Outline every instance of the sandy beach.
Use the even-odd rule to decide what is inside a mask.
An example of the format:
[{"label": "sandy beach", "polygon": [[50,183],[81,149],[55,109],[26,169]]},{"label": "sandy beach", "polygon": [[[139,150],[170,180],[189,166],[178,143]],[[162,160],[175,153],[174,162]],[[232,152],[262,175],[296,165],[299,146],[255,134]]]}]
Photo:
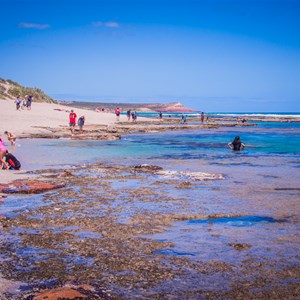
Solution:
[{"label": "sandy beach", "polygon": [[[57,104],[43,103],[33,103],[31,111],[25,110],[18,110],[17,111],[13,100],[0,100],[0,112],[1,110],[0,127],[1,131],[0,136],[2,139],[4,136],[4,131],[6,130],[13,133],[18,136],[24,133],[37,133],[50,132],[46,129],[47,127],[54,128],[69,126],[69,113],[72,107],[69,107]],[[86,120],[84,125],[113,125],[116,121],[116,117],[114,113],[100,112],[82,109],[73,108],[78,117],[84,115]],[[126,115],[120,115],[120,122],[126,121],[127,119]]]},{"label": "sandy beach", "polygon": [[[33,103],[31,111],[25,110],[17,110],[14,101],[6,99],[8,100],[0,100],[0,109],[1,113],[0,124],[0,136],[7,146],[10,144],[8,141],[4,131],[12,132],[17,138],[23,135],[50,133],[49,129],[60,128],[65,130],[69,125],[69,113],[72,107],[65,106],[57,104],[45,103]],[[112,125],[116,123],[116,117],[114,113],[104,112],[99,112],[83,109],[73,108],[77,115],[77,119],[84,114],[86,120],[84,125]],[[30,175],[26,173],[26,170],[12,171],[0,170],[0,183],[8,183],[15,180],[28,178]],[[128,121],[126,115],[120,115],[120,122]],[[147,118],[139,118],[144,121],[150,120]]]}]

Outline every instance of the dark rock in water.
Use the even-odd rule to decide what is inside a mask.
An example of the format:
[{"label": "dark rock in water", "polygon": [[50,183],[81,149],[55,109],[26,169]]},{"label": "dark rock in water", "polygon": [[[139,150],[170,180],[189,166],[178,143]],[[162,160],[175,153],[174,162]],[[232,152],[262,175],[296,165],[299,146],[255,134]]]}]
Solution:
[{"label": "dark rock in water", "polygon": [[280,191],[300,191],[300,188],[276,188],[273,190]]},{"label": "dark rock in water", "polygon": [[67,177],[76,176],[69,171],[67,170],[63,170],[65,171],[57,177]]},{"label": "dark rock in water", "polygon": [[236,243],[228,243],[228,246],[230,246],[234,248],[239,251],[246,250],[252,247],[252,246],[248,244]]},{"label": "dark rock in water", "polygon": [[184,189],[191,188],[192,186],[191,182],[187,181],[185,181],[180,183],[177,185],[178,190],[179,189]]},{"label": "dark rock in water", "polygon": [[7,224],[8,218],[4,216],[0,216],[0,228],[2,226],[3,227],[7,227]]},{"label": "dark rock in water", "polygon": [[142,165],[138,165],[134,166],[134,170],[138,172],[147,173],[155,173],[159,171],[163,170],[163,168],[159,166],[144,164],[140,164]]},{"label": "dark rock in water", "polygon": [[65,184],[55,184],[47,183],[39,181],[17,181],[19,182],[15,182],[8,184],[0,185],[0,192],[2,192],[8,194],[12,194],[16,193],[21,194],[28,194],[41,193],[46,191],[55,189],[60,188],[65,186]]}]

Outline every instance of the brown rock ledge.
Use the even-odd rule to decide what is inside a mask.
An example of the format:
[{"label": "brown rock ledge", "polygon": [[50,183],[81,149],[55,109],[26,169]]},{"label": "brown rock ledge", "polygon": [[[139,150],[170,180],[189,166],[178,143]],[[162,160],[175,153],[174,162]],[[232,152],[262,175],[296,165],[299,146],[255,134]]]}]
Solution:
[{"label": "brown rock ledge", "polygon": [[65,184],[58,184],[48,183],[40,181],[35,181],[21,180],[23,181],[19,181],[8,184],[0,184],[0,192],[8,194],[30,194],[41,193],[46,191],[55,189],[60,188],[65,186]]}]

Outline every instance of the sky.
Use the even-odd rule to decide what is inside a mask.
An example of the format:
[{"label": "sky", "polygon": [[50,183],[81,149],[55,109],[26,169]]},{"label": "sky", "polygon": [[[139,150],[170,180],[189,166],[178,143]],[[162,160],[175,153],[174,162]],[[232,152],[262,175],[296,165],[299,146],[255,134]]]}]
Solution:
[{"label": "sky", "polygon": [[64,100],[127,103],[157,103],[180,102],[188,107],[205,112],[300,112],[300,0],[117,0],[0,0],[1,13],[0,24],[0,78],[10,79],[28,87],[38,87],[55,99]]}]

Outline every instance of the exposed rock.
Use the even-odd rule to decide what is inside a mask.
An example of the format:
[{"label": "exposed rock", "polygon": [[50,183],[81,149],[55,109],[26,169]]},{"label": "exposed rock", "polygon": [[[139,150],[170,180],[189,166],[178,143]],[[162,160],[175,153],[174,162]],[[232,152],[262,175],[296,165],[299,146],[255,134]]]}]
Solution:
[{"label": "exposed rock", "polygon": [[234,248],[239,251],[246,250],[252,247],[251,245],[243,243],[228,243],[228,246],[230,246]]},{"label": "exposed rock", "polygon": [[71,288],[60,288],[58,289],[45,291],[41,293],[33,298],[35,300],[46,300],[44,299],[50,300],[69,299],[86,299],[89,297]]},{"label": "exposed rock", "polygon": [[82,134],[77,134],[71,135],[69,131],[65,130],[58,132],[41,133],[37,133],[23,134],[18,137],[21,138],[45,138],[49,139],[50,137],[51,139],[68,138],[82,140],[117,140],[121,139],[121,135],[117,134],[113,134],[104,132],[99,133],[99,132],[86,132]]},{"label": "exposed rock", "polygon": [[[8,218],[4,216],[0,216],[0,226],[5,227],[9,226],[7,224]],[[0,278],[1,280],[1,276]]]},{"label": "exposed rock", "polygon": [[61,174],[57,176],[60,177],[65,177],[76,176],[69,171],[67,170],[63,170],[65,171]]},{"label": "exposed rock", "polygon": [[22,180],[24,181],[19,181],[8,184],[0,184],[0,192],[10,194],[18,193],[19,194],[28,194],[41,193],[46,191],[55,189],[60,188],[65,186],[65,184],[55,184],[47,183],[39,181],[30,181]]},{"label": "exposed rock", "polygon": [[155,173],[159,171],[163,170],[163,168],[159,166],[144,164],[140,164],[142,165],[138,165],[134,166],[134,170],[138,172],[145,173]]},{"label": "exposed rock", "polygon": [[178,190],[179,189],[184,189],[191,188],[192,186],[191,182],[187,181],[185,181],[180,183],[177,185]]},{"label": "exposed rock", "polygon": [[160,171],[156,173],[166,178],[178,178],[185,177],[193,180],[197,180],[201,181],[206,180],[217,180],[224,179],[223,175],[221,174],[213,174],[201,172],[188,172],[180,171],[182,172],[174,171]]},{"label": "exposed rock", "polygon": [[70,300],[74,299],[87,299],[91,300],[94,299],[94,300],[98,299],[107,300],[111,299],[111,297],[107,295],[102,291],[100,291],[96,292],[96,291],[92,286],[85,284],[77,286],[68,284],[63,287],[50,290],[45,290],[34,296],[30,296],[29,299],[38,300],[55,300],[66,299]]}]

